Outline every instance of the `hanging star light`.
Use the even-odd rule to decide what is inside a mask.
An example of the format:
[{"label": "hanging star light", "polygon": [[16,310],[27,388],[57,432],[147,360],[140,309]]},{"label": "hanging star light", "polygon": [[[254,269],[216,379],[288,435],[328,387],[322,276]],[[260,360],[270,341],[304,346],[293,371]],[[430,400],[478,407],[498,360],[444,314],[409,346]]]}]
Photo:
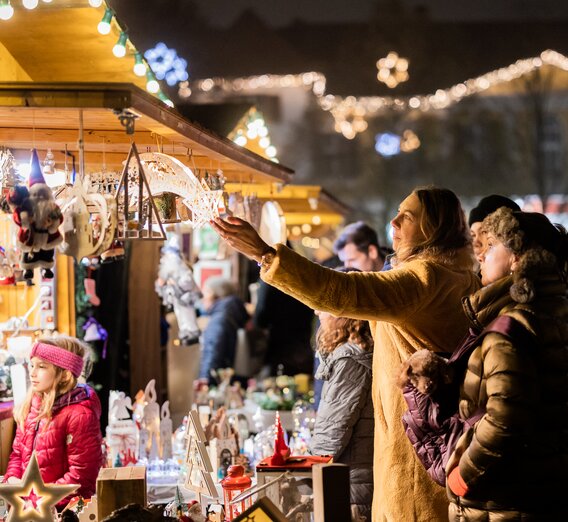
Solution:
[{"label": "hanging star light", "polygon": [[203,226],[213,219],[219,216],[219,207],[222,206],[223,196],[223,191],[215,190],[204,190],[197,191],[191,198],[184,199],[183,202],[192,212],[192,217],[189,221],[193,228],[197,229]]},{"label": "hanging star light", "polygon": [[179,82],[188,80],[187,61],[177,55],[176,50],[168,48],[166,44],[160,42],[153,48],[146,51],[144,55],[156,77],[159,80],[165,80],[169,86],[173,86]]},{"label": "hanging star light", "polygon": [[78,489],[79,485],[47,485],[43,483],[35,451],[32,456],[20,483],[16,484],[0,484],[0,495],[11,507],[6,522],[53,522],[57,520],[54,516],[53,509],[57,503]]}]

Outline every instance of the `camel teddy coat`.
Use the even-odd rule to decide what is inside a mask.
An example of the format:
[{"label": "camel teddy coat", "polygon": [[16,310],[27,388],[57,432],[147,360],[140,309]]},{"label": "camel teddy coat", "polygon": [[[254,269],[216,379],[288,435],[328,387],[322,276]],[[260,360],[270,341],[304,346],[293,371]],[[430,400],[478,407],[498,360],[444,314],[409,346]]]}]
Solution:
[{"label": "camel teddy coat", "polygon": [[453,260],[438,260],[419,258],[407,261],[387,272],[343,273],[314,264],[283,245],[276,245],[276,255],[271,263],[262,267],[261,274],[263,280],[289,294],[313,308],[340,316],[369,320],[375,343],[373,358],[373,376],[372,391],[375,420],[374,453],[374,490],[372,516],[374,522],[437,522],[448,520],[448,502],[444,489],[433,482],[415,457],[413,449],[404,432],[401,418],[406,408],[401,392],[394,383],[402,362],[419,349],[426,348],[434,351],[451,352],[467,331],[468,322],[461,306],[461,298],[476,291],[481,283],[472,271],[472,254],[465,248]]}]

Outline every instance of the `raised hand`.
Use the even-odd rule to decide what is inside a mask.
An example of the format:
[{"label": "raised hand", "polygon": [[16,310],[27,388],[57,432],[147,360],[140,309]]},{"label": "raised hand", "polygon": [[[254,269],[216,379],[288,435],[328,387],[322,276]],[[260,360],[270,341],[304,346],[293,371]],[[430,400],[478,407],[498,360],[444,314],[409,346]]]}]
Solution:
[{"label": "raised hand", "polygon": [[216,218],[210,222],[211,225],[224,240],[232,247],[244,255],[260,263],[262,256],[270,250],[270,246],[264,242],[257,232],[248,222],[236,217],[229,217],[225,220],[220,218]]}]

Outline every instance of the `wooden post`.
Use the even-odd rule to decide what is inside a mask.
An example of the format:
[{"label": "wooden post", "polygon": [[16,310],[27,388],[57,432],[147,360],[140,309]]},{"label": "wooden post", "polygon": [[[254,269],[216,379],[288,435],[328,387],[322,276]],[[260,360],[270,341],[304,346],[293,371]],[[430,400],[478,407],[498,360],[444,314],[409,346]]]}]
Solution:
[{"label": "wooden post", "polygon": [[342,464],[335,463],[331,464],[317,464],[312,467],[313,481],[314,509],[314,520],[318,521],[333,522],[343,522],[351,520],[349,466]]}]

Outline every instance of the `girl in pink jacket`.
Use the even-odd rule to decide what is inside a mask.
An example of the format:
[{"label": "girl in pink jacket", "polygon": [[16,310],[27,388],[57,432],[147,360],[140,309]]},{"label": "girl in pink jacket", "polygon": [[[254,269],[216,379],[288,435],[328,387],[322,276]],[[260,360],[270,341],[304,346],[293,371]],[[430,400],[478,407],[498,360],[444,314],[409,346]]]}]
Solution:
[{"label": "girl in pink jacket", "polygon": [[103,460],[101,445],[102,438],[100,428],[101,405],[95,391],[88,386],[77,382],[83,368],[83,358],[88,347],[74,337],[60,336],[54,338],[42,339],[33,345],[30,358],[30,375],[31,387],[25,401],[15,412],[17,430],[4,481],[20,480],[35,450],[44,483],[67,484],[79,484],[78,494],[89,499],[96,491],[96,479]]}]

